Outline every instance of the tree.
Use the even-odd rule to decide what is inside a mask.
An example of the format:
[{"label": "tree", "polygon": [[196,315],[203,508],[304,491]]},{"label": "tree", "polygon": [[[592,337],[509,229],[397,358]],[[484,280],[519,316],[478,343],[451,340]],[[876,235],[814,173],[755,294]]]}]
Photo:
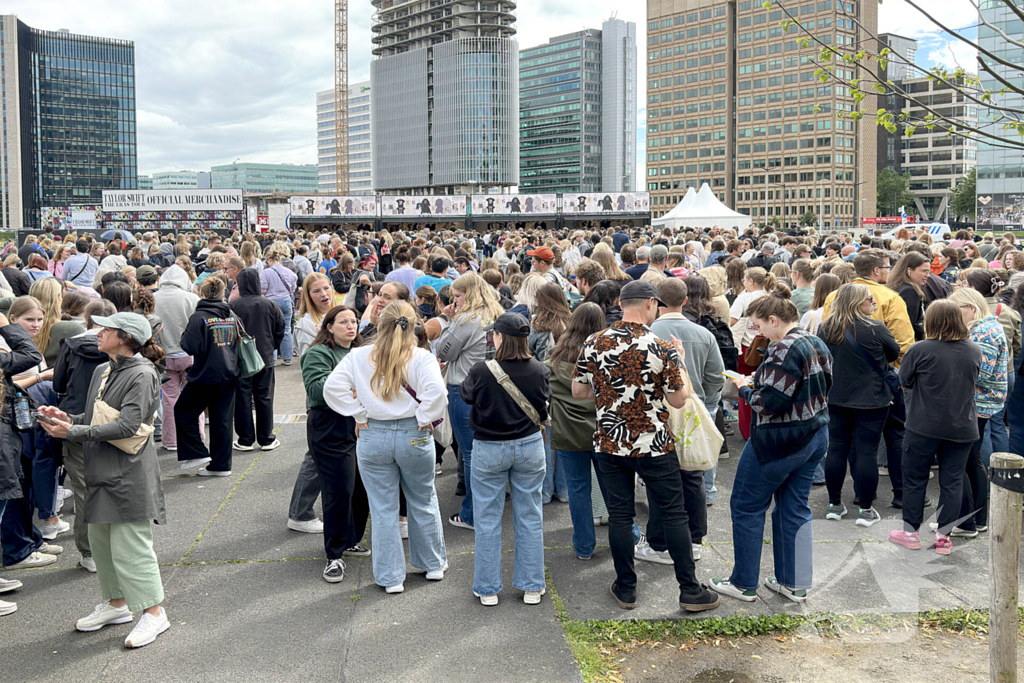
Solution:
[{"label": "tree", "polygon": [[911,177],[909,173],[899,174],[891,168],[884,168],[876,175],[876,211],[879,216],[897,216],[900,205],[904,207],[909,216],[916,213],[914,195],[908,190]]},{"label": "tree", "polygon": [[970,221],[975,220],[976,200],[976,178],[977,172],[976,168],[971,168],[957,184],[955,188],[951,199],[950,206],[951,213],[958,219],[965,218]]},{"label": "tree", "polygon": [[807,227],[816,225],[818,221],[818,215],[813,211],[808,211],[799,217],[799,222],[802,227]]},{"label": "tree", "polygon": [[772,216],[768,223],[770,225],[777,229],[781,226],[781,219],[777,216]]},{"label": "tree", "polygon": [[[1024,150],[1024,108],[1011,105],[1017,96],[1024,96],[1024,66],[983,47],[979,41],[939,21],[925,7],[933,9],[933,3],[922,0],[903,0],[922,16],[923,31],[941,31],[977,51],[979,75],[974,75],[961,66],[951,70],[940,66],[921,67],[880,43],[877,36],[863,25],[856,14],[847,12],[852,3],[838,3],[842,20],[853,22],[864,36],[854,45],[835,45],[825,42],[800,22],[799,5],[794,2],[785,6],[778,0],[764,0],[763,8],[781,10],[783,31],[801,36],[797,42],[806,47],[815,46],[819,51],[813,62],[819,67],[814,74],[822,84],[832,82],[849,90],[855,104],[853,111],[836,113],[837,118],[847,117],[855,122],[870,116],[890,133],[912,137],[919,127],[973,139],[1001,148]],[[907,65],[913,77],[924,77],[938,82],[963,95],[967,106],[979,106],[979,122],[975,127],[952,115],[956,108],[933,106],[927,93],[917,94],[908,92],[880,75],[889,63]],[[1000,38],[1008,50],[1024,48],[1024,43],[1011,38],[980,11],[982,3],[989,16],[998,12],[1024,21],[1024,9],[1019,0],[966,0],[979,11],[979,34]],[[891,110],[885,107],[889,94],[896,94],[894,101],[904,100],[926,113],[911,117],[907,109]]]}]

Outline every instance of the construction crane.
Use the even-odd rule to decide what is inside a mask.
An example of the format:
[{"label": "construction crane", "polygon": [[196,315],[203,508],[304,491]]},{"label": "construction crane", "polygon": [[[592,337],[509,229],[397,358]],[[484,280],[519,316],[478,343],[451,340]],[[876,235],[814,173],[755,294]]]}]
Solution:
[{"label": "construction crane", "polygon": [[336,178],[335,188],[338,195],[348,195],[349,187],[348,113],[348,0],[335,0],[335,140],[336,158],[335,162]]}]

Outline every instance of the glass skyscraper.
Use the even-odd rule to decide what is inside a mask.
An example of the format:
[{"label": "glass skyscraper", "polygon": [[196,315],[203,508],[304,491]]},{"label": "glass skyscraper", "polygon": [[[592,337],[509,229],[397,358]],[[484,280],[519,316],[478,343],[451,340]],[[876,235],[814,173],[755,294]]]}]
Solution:
[{"label": "glass skyscraper", "polygon": [[[976,221],[980,231],[999,231],[1012,228],[1019,229],[1024,222],[1024,152],[1020,149],[1008,149],[979,136],[978,144]],[[1010,43],[989,26],[982,25],[978,27],[980,47],[1018,66],[1009,69],[987,58],[986,62],[1001,77],[1020,87],[1020,64],[1024,62],[1024,49]],[[1002,31],[1012,40],[1024,41],[1024,22],[1001,2],[981,0],[981,14],[984,19]],[[1003,86],[990,74],[980,73],[983,88],[992,92],[993,104],[1018,109],[1024,108],[1024,97],[1014,93],[999,94]],[[1002,124],[992,122],[1000,113],[981,107],[977,118],[981,129],[994,135],[1021,140],[1014,131],[1002,130]],[[1024,0],[1015,0],[1017,7],[1024,7]]]},{"label": "glass skyscraper", "polygon": [[278,193],[315,194],[318,190],[318,169],[316,165],[273,164],[239,162],[211,167],[211,187],[215,189],[227,188],[240,189],[247,193]]},{"label": "glass skyscraper", "polygon": [[131,41],[76,35],[65,30],[47,31],[30,28],[12,15],[0,16],[0,87],[2,94],[3,137],[0,143],[0,229],[39,226],[41,208],[101,204],[103,189],[137,189],[137,157],[134,47]]}]

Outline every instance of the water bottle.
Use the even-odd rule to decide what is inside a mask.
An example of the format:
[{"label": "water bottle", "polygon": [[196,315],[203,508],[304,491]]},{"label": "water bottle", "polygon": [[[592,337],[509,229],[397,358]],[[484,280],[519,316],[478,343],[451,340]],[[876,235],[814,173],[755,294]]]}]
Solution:
[{"label": "water bottle", "polygon": [[22,393],[18,392],[14,401],[15,424],[18,429],[24,431],[30,430],[34,425],[29,404],[28,397]]}]

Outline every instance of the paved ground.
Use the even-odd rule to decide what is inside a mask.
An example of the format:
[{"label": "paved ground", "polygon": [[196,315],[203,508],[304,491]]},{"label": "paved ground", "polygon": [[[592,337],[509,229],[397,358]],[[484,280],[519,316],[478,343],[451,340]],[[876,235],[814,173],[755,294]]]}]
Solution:
[{"label": "paved ground", "polygon": [[[72,623],[99,602],[96,576],[76,568],[78,556],[69,533],[58,540],[66,549],[54,567],[3,573],[23,580],[25,588],[3,597],[18,601],[20,611],[0,620],[4,681],[124,679],[142,677],[159,680],[344,681],[573,681],[581,678],[548,597],[538,606],[526,606],[511,585],[511,556],[506,563],[505,589],[498,608],[483,608],[472,595],[473,533],[446,525],[445,534],[451,569],[442,583],[431,583],[411,574],[404,594],[389,596],[373,583],[370,559],[351,559],[345,582],[331,585],[320,578],[324,562],[322,537],[289,531],[285,525],[290,491],[306,446],[303,403],[298,365],[278,369],[278,414],[290,416],[278,428],[283,447],[268,453],[235,454],[233,477],[212,480],[180,475],[174,456],[161,451],[169,524],[155,528],[156,547],[161,561],[171,630],[142,651],[125,651],[121,645],[130,628],[117,625],[89,635],[73,632]],[[883,540],[898,523],[898,510],[880,505],[885,521],[870,529],[824,520],[825,487],[813,491],[816,591],[803,607],[761,590],[762,600],[751,604],[724,599],[721,608],[700,617],[801,611],[907,612],[925,608],[988,605],[988,538],[956,543],[953,555],[942,558],[931,552],[910,553]],[[566,504],[545,506],[546,565],[571,619],[681,618],[671,567],[638,562],[640,604],[634,612],[619,611],[606,590],[613,577],[605,527],[598,530],[599,547],[592,562],[577,561],[571,546],[571,524]],[[708,511],[710,531],[698,573],[702,580],[728,575],[732,560],[728,499],[738,450],[719,467],[718,503]],[[455,463],[449,451],[437,487],[444,517],[457,511]],[[764,545],[763,575],[773,575],[771,545]],[[879,497],[883,504],[892,499],[883,477]],[[505,536],[505,549],[513,547],[510,529]],[[646,520],[646,507],[639,505],[638,520]],[[852,508],[852,487],[845,499]],[[769,519],[764,534],[771,539]]]}]

